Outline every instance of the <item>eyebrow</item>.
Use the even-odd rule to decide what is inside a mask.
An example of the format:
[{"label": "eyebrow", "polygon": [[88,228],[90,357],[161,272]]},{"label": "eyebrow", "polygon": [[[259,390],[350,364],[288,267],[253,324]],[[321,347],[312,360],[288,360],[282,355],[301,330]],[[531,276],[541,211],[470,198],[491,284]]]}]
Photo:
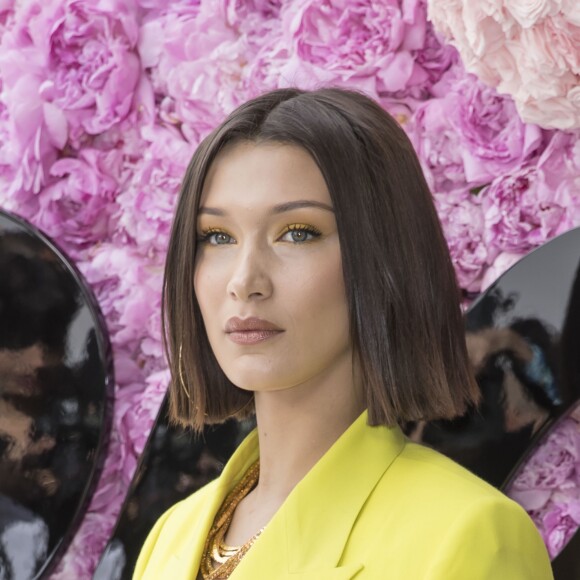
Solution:
[{"label": "eyebrow", "polygon": [[[324,203],[311,200],[299,200],[297,201],[287,202],[273,206],[270,213],[273,214],[278,214],[298,209],[307,208],[313,208],[325,210],[334,213],[334,211],[332,207]],[[198,211],[199,214],[205,214],[217,216],[226,216],[228,213],[223,210],[216,208],[201,206]]]}]

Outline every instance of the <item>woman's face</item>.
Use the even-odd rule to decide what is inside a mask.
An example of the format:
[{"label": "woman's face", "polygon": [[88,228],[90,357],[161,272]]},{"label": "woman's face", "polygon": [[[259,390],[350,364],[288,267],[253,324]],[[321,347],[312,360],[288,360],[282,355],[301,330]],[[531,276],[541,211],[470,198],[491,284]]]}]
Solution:
[{"label": "woman's face", "polygon": [[221,367],[230,380],[240,388],[255,391],[282,390],[322,380],[336,380],[336,374],[351,370],[352,352],[337,226],[330,196],[321,172],[308,153],[295,145],[239,143],[227,148],[218,155],[207,176],[200,205],[194,287],[212,349]]}]

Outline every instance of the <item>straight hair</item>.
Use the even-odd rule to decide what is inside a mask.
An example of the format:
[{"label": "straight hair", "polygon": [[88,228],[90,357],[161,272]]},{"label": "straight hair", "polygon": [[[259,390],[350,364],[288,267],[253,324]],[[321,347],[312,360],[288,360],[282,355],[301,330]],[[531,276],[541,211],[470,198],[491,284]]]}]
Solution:
[{"label": "straight hair", "polygon": [[334,207],[338,229],[354,357],[360,371],[370,425],[392,425],[421,420],[447,419],[460,415],[479,400],[479,391],[468,357],[457,282],[447,246],[427,183],[411,143],[398,123],[373,100],[357,92],[334,88],[315,90],[281,89],[262,95],[240,106],[198,146],[184,176],[172,229],[164,275],[162,313],[164,344],[172,378],[169,394],[171,419],[200,432],[204,425],[247,416],[254,411],[253,393],[236,387],[222,371],[211,349],[193,286],[197,240],[198,209],[209,168],[225,146],[241,142],[286,144],[300,147],[311,155],[325,179]]}]

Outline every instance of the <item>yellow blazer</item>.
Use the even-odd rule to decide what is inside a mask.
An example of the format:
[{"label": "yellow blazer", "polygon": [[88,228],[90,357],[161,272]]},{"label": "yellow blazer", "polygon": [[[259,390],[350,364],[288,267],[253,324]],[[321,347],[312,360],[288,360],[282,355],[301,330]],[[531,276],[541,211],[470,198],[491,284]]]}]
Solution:
[{"label": "yellow blazer", "polygon": [[[409,442],[398,428],[368,427],[366,410],[346,431],[293,490],[231,576],[231,580],[363,580],[548,580],[553,578],[546,549],[533,523],[520,506],[463,468],[432,449]],[[196,580],[204,543],[215,515],[226,495],[258,456],[258,436],[254,430],[242,443],[225,467],[220,477],[170,509],[158,520],[142,548],[133,578],[137,580]]]}]

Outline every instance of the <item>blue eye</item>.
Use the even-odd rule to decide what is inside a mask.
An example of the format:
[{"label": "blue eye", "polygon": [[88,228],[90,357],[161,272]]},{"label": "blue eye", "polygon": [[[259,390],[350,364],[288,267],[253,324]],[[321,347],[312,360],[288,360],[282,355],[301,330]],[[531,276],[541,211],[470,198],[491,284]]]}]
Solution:
[{"label": "blue eye", "polygon": [[207,230],[202,232],[202,236],[199,240],[200,243],[205,243],[211,245],[225,245],[235,243],[234,239],[230,235],[223,231],[219,230]]},{"label": "blue eye", "polygon": [[279,239],[286,242],[290,242],[298,244],[312,241],[320,236],[321,234],[319,230],[310,226],[299,224],[295,224],[288,226]]}]

